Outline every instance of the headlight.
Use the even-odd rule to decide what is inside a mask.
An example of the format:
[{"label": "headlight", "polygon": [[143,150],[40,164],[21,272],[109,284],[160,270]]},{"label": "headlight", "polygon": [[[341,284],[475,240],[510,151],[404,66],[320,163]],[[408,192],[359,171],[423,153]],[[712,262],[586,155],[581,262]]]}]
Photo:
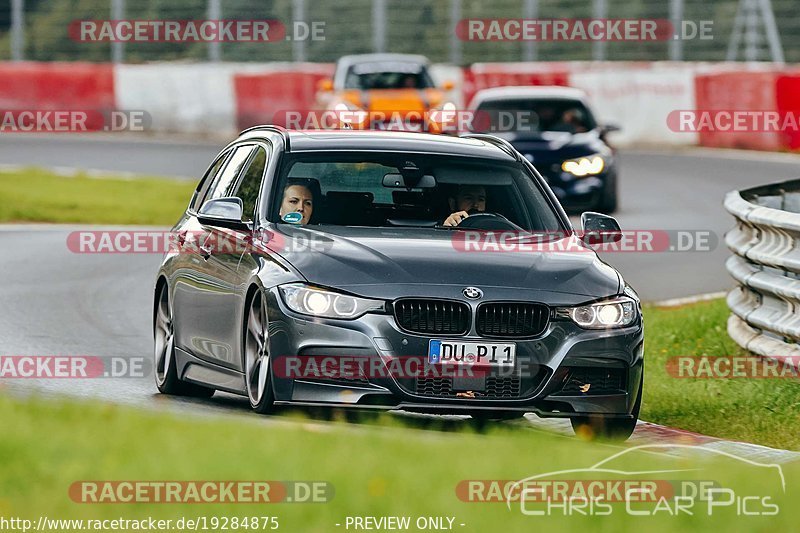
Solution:
[{"label": "headlight", "polygon": [[386,307],[382,301],[360,298],[311,287],[303,284],[296,283],[280,286],[279,291],[284,302],[292,311],[302,314],[319,317],[345,319],[355,319],[369,311],[382,310]]},{"label": "headlight", "polygon": [[332,108],[341,123],[360,127],[364,125],[367,121],[369,114],[368,112],[356,105],[348,101],[341,101]]},{"label": "headlight", "polygon": [[578,177],[582,177],[599,174],[605,169],[605,161],[603,157],[597,154],[595,154],[579,158],[568,160],[563,162],[561,167],[563,171]]},{"label": "headlight", "polygon": [[605,329],[627,327],[634,323],[639,315],[637,300],[626,296],[620,296],[613,299],[582,306],[557,309],[557,316],[569,318],[579,326],[588,329]]},{"label": "headlight", "polygon": [[437,132],[453,129],[457,123],[458,115],[457,106],[452,102],[446,101],[430,109],[427,114],[427,119],[429,126]]}]

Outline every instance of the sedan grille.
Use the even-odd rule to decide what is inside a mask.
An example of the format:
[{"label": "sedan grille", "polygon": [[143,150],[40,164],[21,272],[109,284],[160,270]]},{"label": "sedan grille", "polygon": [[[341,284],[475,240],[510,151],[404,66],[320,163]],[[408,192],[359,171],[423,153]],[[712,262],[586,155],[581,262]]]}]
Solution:
[{"label": "sedan grille", "polygon": [[413,333],[433,334],[462,335],[468,333],[470,326],[470,309],[466,304],[457,302],[443,300],[405,299],[394,303],[394,312],[396,320],[400,328]]},{"label": "sedan grille", "polygon": [[541,304],[514,302],[507,302],[503,303],[486,303],[479,306],[477,313],[477,333],[482,336],[513,338],[534,337],[542,334],[546,329],[549,318],[549,308]]},{"label": "sedan grille", "polygon": [[[490,376],[486,378],[485,389],[476,393],[474,398],[479,399],[514,399],[520,397],[521,384],[521,380],[519,376]],[[416,394],[429,397],[450,398],[456,398],[458,394],[453,388],[453,382],[452,378],[431,377],[418,377],[416,380]]]}]

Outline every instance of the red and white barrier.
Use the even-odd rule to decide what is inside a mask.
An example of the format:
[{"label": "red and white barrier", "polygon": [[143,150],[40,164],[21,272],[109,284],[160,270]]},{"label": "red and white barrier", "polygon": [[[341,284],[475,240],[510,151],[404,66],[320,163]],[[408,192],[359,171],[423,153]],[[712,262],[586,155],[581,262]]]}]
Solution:
[{"label": "red and white barrier", "polygon": [[[447,98],[463,109],[479,89],[511,85],[552,85],[573,86],[586,91],[600,122],[617,124],[623,129],[612,138],[616,144],[700,145],[768,150],[800,149],[800,131],[767,132],[751,131],[677,131],[669,122],[670,113],[680,110],[708,110],[773,111],[800,116],[800,70],[773,66],[746,67],[741,64],[597,62],[566,62],[558,63],[504,63],[476,64],[466,68],[442,64],[432,66],[432,74],[438,85],[448,80],[456,85]],[[107,111],[116,110],[148,112],[153,131],[227,136],[256,123],[272,122],[277,111],[307,111],[314,108],[318,81],[333,74],[333,64],[257,63],[223,63],[217,64],[161,63],[138,65],[117,65],[74,63],[0,63],[0,109],[78,110]]]},{"label": "red and white barrier", "polygon": [[693,133],[679,133],[671,131],[667,124],[667,117],[674,109],[692,109],[694,105],[694,73],[692,68],[684,65],[674,65],[661,68],[626,66],[616,69],[588,69],[581,71],[573,71],[570,78],[570,85],[584,90],[588,95],[598,122],[618,125],[622,129],[613,137],[615,144],[628,145],[636,143],[651,144],[686,145],[697,144],[697,135]]},{"label": "red and white barrier", "polygon": [[234,73],[233,82],[236,110],[236,119],[237,129],[241,130],[254,125],[268,123],[286,126],[283,122],[286,116],[286,111],[293,111],[306,115],[313,107],[319,81],[333,75],[333,65],[295,65],[292,69],[280,70],[264,73]]},{"label": "red and white barrier", "polygon": [[[695,79],[696,101],[696,108],[699,113],[712,113],[716,111],[751,111],[760,112],[777,110],[776,97],[776,83],[777,73],[758,71],[738,71],[734,72],[719,72],[699,74]],[[746,128],[731,131],[700,131],[698,138],[700,146],[720,148],[738,148],[776,151],[782,148],[781,134],[773,131],[750,131]]]},{"label": "red and white barrier", "polygon": [[565,86],[569,85],[570,79],[570,63],[488,63],[486,64],[476,64],[464,69],[464,79],[463,88],[464,102],[467,106],[478,90],[506,86],[550,85]]},{"label": "red and white barrier", "polygon": [[111,65],[85,63],[61,63],[5,62],[0,64],[0,110],[12,113],[26,111],[79,111],[88,112],[89,118],[85,125],[88,130],[100,130],[103,126],[102,114],[116,109],[113,69]]}]

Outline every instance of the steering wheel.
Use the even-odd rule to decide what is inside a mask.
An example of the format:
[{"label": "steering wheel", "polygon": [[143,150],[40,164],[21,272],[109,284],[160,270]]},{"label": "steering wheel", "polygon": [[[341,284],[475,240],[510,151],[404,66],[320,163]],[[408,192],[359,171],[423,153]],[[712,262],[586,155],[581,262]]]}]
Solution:
[{"label": "steering wheel", "polygon": [[465,229],[501,230],[523,231],[522,228],[509,220],[501,214],[484,212],[480,213],[472,214],[460,222],[457,227]]}]

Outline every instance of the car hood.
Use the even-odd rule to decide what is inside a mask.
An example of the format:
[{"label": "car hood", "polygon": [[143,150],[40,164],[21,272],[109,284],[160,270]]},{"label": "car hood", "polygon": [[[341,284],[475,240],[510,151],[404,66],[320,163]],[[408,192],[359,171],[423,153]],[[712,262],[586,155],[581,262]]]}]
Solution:
[{"label": "car hood", "polygon": [[614,269],[602,262],[592,250],[532,251],[465,251],[458,238],[459,231],[409,228],[364,228],[331,226],[317,227],[302,227],[279,225],[274,228],[273,238],[269,247],[284,258],[311,283],[346,290],[365,296],[391,298],[407,295],[425,286],[424,294],[437,293],[431,286],[457,286],[459,291],[466,286],[505,288],[510,291],[500,291],[507,295],[535,292],[574,296],[559,299],[575,303],[618,294],[620,289],[620,277]]},{"label": "car hood", "polygon": [[530,154],[537,158],[552,160],[562,160],[566,158],[578,157],[594,153],[605,152],[609,150],[596,131],[590,131],[585,133],[573,134],[565,132],[507,132],[496,134],[510,142],[522,155]]}]

